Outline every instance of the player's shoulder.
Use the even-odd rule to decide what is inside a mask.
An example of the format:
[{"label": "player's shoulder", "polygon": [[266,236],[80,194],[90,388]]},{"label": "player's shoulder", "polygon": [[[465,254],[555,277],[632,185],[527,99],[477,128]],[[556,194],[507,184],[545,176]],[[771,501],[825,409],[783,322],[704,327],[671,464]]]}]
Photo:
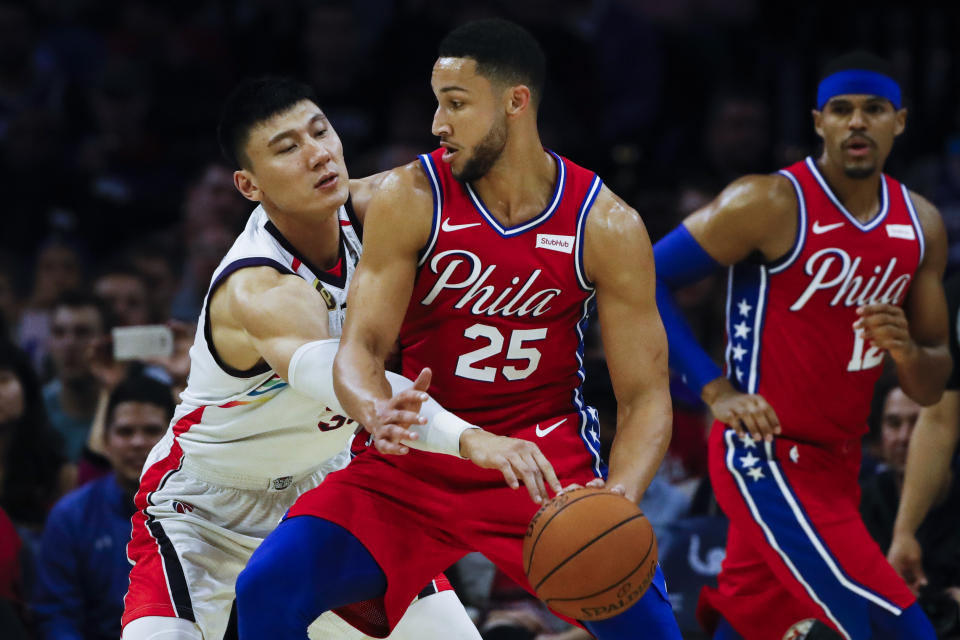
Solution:
[{"label": "player's shoulder", "polygon": [[789,178],[779,173],[772,174],[752,174],[740,177],[726,186],[717,198],[721,206],[732,209],[750,209],[761,208],[768,209],[778,212],[791,212],[797,210],[796,192]]},{"label": "player's shoulder", "polygon": [[936,206],[925,197],[913,191],[908,189],[908,195],[924,237],[927,249],[925,261],[929,260],[932,255],[935,264],[945,263],[947,250],[946,230],[940,213]]},{"label": "player's shoulder", "polygon": [[941,216],[937,207],[925,197],[914,191],[908,189],[909,197],[920,222],[925,228],[928,224],[941,223]]},{"label": "player's shoulder", "polygon": [[[385,202],[395,205],[415,206],[419,204],[429,204],[432,209],[433,192],[430,180],[424,171],[421,161],[417,160],[375,175],[369,184],[370,192],[370,201]],[[397,215],[403,215],[406,210],[397,211]]]},{"label": "player's shoulder", "polygon": [[[216,291],[211,301],[211,313],[221,319],[225,317],[219,311],[226,311],[229,318],[245,311],[256,311],[262,307],[261,297],[266,293],[279,287],[306,284],[302,278],[292,273],[285,273],[271,266],[249,266],[235,271],[228,276]],[[225,302],[225,307],[221,306]]]},{"label": "player's shoulder", "polygon": [[587,228],[591,234],[619,234],[642,231],[645,233],[645,228],[640,214],[624,200],[604,184],[600,190],[591,208],[587,221]]}]

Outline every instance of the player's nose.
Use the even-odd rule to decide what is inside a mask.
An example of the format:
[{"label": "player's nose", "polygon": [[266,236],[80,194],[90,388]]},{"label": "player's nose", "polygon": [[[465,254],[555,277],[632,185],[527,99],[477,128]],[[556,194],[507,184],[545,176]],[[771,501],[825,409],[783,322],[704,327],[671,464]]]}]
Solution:
[{"label": "player's nose", "polygon": [[442,137],[443,136],[448,136],[452,133],[452,129],[443,117],[442,110],[438,107],[434,115],[432,123],[431,131],[434,136]]},{"label": "player's nose", "polygon": [[325,140],[313,138],[310,138],[309,147],[310,152],[309,156],[311,167],[315,168],[328,162],[332,158],[332,153]]},{"label": "player's nose", "polygon": [[858,108],[854,108],[852,112],[851,117],[849,123],[849,128],[854,129],[863,129],[866,125],[866,121],[862,110]]}]

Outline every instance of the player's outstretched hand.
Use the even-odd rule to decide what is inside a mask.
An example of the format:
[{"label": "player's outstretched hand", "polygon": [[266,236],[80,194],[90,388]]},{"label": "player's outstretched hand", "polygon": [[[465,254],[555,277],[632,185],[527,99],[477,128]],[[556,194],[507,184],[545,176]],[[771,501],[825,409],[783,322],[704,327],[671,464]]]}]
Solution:
[{"label": "player's outstretched hand", "polygon": [[532,500],[538,504],[542,504],[549,499],[548,488],[557,494],[562,488],[551,464],[542,453],[537,445],[527,440],[497,435],[478,429],[469,429],[460,436],[461,455],[481,468],[496,469],[502,473],[507,485],[516,490],[522,482],[526,487]]},{"label": "player's outstretched hand", "polygon": [[765,398],[757,394],[746,394],[739,391],[725,378],[719,378],[705,385],[702,395],[716,419],[732,427],[742,438],[746,432],[754,439],[760,441],[772,441],[774,436],[781,434],[781,426],[777,414]]},{"label": "player's outstretched hand", "polygon": [[416,424],[425,424],[428,420],[419,414],[420,407],[428,398],[426,391],[429,387],[432,375],[430,368],[425,368],[420,373],[412,387],[395,394],[389,399],[376,402],[376,421],[365,426],[372,435],[374,444],[377,450],[386,454],[403,455],[409,453],[409,447],[402,444],[402,440],[417,440],[417,434],[409,432],[409,426]]},{"label": "player's outstretched hand", "polygon": [[909,534],[895,533],[892,539],[887,558],[891,565],[904,579],[915,595],[919,593],[920,588],[927,584],[927,579],[922,567],[922,550],[915,536]]},{"label": "player's outstretched hand", "polygon": [[907,318],[902,308],[888,304],[872,304],[862,306],[857,309],[858,318],[853,324],[854,331],[862,332],[864,340],[869,341],[877,348],[889,351],[895,361],[901,361],[916,349],[916,345],[911,338]]}]

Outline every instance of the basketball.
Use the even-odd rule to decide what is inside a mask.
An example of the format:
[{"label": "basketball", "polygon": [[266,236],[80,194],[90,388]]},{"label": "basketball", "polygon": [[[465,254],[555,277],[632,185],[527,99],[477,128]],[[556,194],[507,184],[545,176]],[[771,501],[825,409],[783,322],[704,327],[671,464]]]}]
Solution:
[{"label": "basketball", "polygon": [[555,611],[575,619],[586,621],[601,620],[615,616],[633,604],[643,595],[653,579],[657,563],[657,544],[651,525],[639,508],[629,500],[606,489],[582,488],[564,493],[545,504],[535,515],[528,526],[523,546],[523,565],[526,575],[539,598]]}]

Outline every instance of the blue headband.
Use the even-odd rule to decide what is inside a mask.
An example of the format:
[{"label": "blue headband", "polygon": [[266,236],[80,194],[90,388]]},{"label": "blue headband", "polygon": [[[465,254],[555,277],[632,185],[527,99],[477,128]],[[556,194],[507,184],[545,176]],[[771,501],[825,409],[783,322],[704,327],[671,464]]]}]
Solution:
[{"label": "blue headband", "polygon": [[817,108],[821,111],[830,99],[838,95],[855,94],[865,94],[878,96],[889,100],[897,110],[901,108],[901,90],[896,81],[885,75],[874,71],[855,69],[850,69],[837,72],[825,78],[819,83],[817,95]]}]

